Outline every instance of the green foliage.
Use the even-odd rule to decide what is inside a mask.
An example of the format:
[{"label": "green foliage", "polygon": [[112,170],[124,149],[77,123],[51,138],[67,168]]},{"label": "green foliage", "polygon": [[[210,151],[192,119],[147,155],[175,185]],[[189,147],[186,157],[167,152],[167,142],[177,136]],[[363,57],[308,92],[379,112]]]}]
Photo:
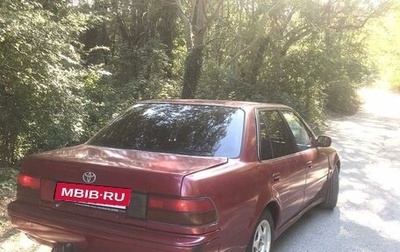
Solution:
[{"label": "green foliage", "polygon": [[3,197],[2,201],[3,200],[5,200],[8,198],[13,198],[11,194],[14,194],[16,190],[16,186],[18,170],[11,168],[0,167],[0,193]]},{"label": "green foliage", "polygon": [[394,90],[400,91],[400,47],[398,46],[400,42],[400,36],[399,32],[400,26],[400,3],[396,1],[396,5],[380,19],[375,22],[369,23],[366,30],[368,40],[367,43],[367,51],[375,63],[378,73],[378,77],[381,78],[377,80],[379,84],[387,88],[390,88]]},{"label": "green foliage", "polygon": [[331,109],[331,111],[341,114],[350,115],[355,113],[358,109],[360,102],[356,93],[357,89],[348,83],[344,82],[338,82],[334,83],[331,83],[326,92],[329,94],[329,99],[327,103],[327,107]]},{"label": "green foliage", "polygon": [[0,127],[0,137],[1,161],[12,164],[27,152],[31,152],[64,146],[70,142],[78,140],[81,133],[79,127],[81,102],[78,96],[80,89],[81,68],[78,62],[79,57],[71,43],[73,37],[83,30],[82,24],[85,23],[85,17],[71,11],[55,18],[55,14],[43,8],[37,1],[12,1],[6,0],[2,2],[0,26],[0,68],[2,73],[0,77],[0,110],[3,111],[1,120],[6,123]]},{"label": "green foliage", "polygon": [[315,125],[322,125],[326,109],[346,114],[355,112],[359,106],[356,95],[356,89],[367,82],[373,73],[371,65],[365,50],[365,42],[362,30],[367,21],[385,12],[385,2],[381,6],[371,2],[364,5],[356,1],[339,3],[330,1],[325,2],[291,0],[293,1],[245,1],[237,5],[231,3],[222,17],[216,21],[209,35],[210,39],[198,94],[201,98],[224,99],[251,100],[282,103],[292,106]]},{"label": "green foliage", "polygon": [[[107,121],[136,101],[143,99],[159,99],[178,98],[183,92],[198,98],[242,100],[283,103],[293,107],[316,126],[322,125],[326,110],[349,114],[357,110],[358,103],[356,90],[371,80],[375,73],[369,55],[374,47],[373,56],[379,67],[390,57],[390,71],[384,74],[394,87],[400,87],[398,50],[385,44],[376,47],[378,39],[382,34],[375,36],[370,44],[367,39],[370,31],[376,32],[378,25],[365,27],[388,10],[390,1],[381,1],[247,0],[204,1],[142,0],[113,1],[109,0],[80,1],[60,0],[51,1],[47,0],[22,1],[4,0],[0,3],[0,112],[0,165],[14,163],[25,154],[84,142],[103,126]],[[397,35],[391,35],[390,44],[398,43]],[[398,17],[391,23],[391,27],[398,27]]]}]

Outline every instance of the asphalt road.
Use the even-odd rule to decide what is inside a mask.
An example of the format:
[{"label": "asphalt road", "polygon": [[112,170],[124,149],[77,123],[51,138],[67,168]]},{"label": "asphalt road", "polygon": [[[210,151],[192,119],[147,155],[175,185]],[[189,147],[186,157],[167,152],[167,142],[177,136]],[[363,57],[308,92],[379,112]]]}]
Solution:
[{"label": "asphalt road", "polygon": [[[348,252],[356,251],[369,252],[400,252],[400,96],[381,91],[368,89],[361,92],[365,102],[362,110],[354,116],[330,120],[330,131],[326,133],[333,138],[335,146],[341,154],[342,165],[340,177],[340,192],[338,206],[332,212],[316,208],[307,213],[293,226],[284,233],[276,242],[273,249],[274,252],[306,252],[329,252],[333,251]],[[14,232],[0,242],[0,252],[49,252],[50,248],[37,245],[18,232]]]},{"label": "asphalt road", "polygon": [[308,251],[313,252],[324,251],[329,252],[338,251],[349,252],[353,251],[374,252],[400,252],[400,96],[377,90],[370,89],[360,92],[365,101],[361,111],[356,116],[331,120],[329,134],[333,139],[333,144],[338,150],[341,156],[342,165],[340,177],[340,190],[338,206],[332,212],[316,208],[309,212],[277,240],[274,247],[274,252],[299,251]]}]

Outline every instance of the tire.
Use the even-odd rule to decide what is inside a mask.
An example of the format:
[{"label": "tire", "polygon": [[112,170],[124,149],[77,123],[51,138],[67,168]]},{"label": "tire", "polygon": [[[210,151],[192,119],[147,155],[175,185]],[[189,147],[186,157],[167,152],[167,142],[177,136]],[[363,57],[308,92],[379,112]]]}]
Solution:
[{"label": "tire", "polygon": [[338,199],[339,187],[339,173],[337,165],[335,165],[334,170],[331,177],[328,182],[327,189],[324,202],[321,204],[322,208],[332,210],[336,207]]},{"label": "tire", "polygon": [[271,250],[272,245],[274,237],[273,236],[274,224],[270,212],[266,210],[263,214],[258,221],[247,248],[246,252],[270,252]]}]

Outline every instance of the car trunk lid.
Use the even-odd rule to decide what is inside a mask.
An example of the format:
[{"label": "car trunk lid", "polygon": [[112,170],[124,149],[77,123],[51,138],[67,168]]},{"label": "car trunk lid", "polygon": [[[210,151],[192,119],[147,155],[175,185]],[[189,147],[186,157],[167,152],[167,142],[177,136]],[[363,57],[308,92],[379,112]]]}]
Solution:
[{"label": "car trunk lid", "polygon": [[[229,159],[217,157],[198,157],[161,153],[116,149],[86,145],[75,146],[30,156],[24,160],[22,172],[33,177],[39,178],[41,182],[40,197],[41,205],[72,213],[121,222],[129,222],[140,225],[140,219],[146,216],[146,198],[148,194],[180,196],[181,182],[186,175],[226,163]],[[93,202],[73,202],[57,198],[61,190],[65,190],[67,196],[73,196],[69,188],[83,188],[88,199],[91,190],[95,190],[99,194],[103,190],[116,193],[124,189],[130,189],[129,204],[126,208],[119,206],[100,205]],[[95,180],[85,181],[85,176],[88,172],[95,175]],[[126,213],[139,218],[127,220]],[[116,199],[121,198],[121,194],[117,195]],[[109,211],[98,211],[98,208]]]},{"label": "car trunk lid", "polygon": [[51,179],[57,181],[61,181],[75,183],[86,183],[83,180],[83,174],[89,171],[96,174],[96,179],[92,184],[117,187],[130,188],[138,191],[176,195],[180,194],[181,181],[184,176],[195,172],[223,164],[227,162],[227,158],[215,157],[199,157],[160,153],[114,149],[85,145],[62,149],[43,153],[31,156],[24,161],[23,169],[30,174]]}]

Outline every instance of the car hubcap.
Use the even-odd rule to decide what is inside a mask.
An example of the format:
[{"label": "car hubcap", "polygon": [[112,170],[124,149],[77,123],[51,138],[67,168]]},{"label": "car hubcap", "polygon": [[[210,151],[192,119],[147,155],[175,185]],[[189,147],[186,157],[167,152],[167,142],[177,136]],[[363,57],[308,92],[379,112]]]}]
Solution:
[{"label": "car hubcap", "polygon": [[255,252],[268,252],[270,251],[271,237],[271,233],[270,226],[267,220],[263,220],[258,226],[254,236],[253,244],[253,248],[252,251]]}]

